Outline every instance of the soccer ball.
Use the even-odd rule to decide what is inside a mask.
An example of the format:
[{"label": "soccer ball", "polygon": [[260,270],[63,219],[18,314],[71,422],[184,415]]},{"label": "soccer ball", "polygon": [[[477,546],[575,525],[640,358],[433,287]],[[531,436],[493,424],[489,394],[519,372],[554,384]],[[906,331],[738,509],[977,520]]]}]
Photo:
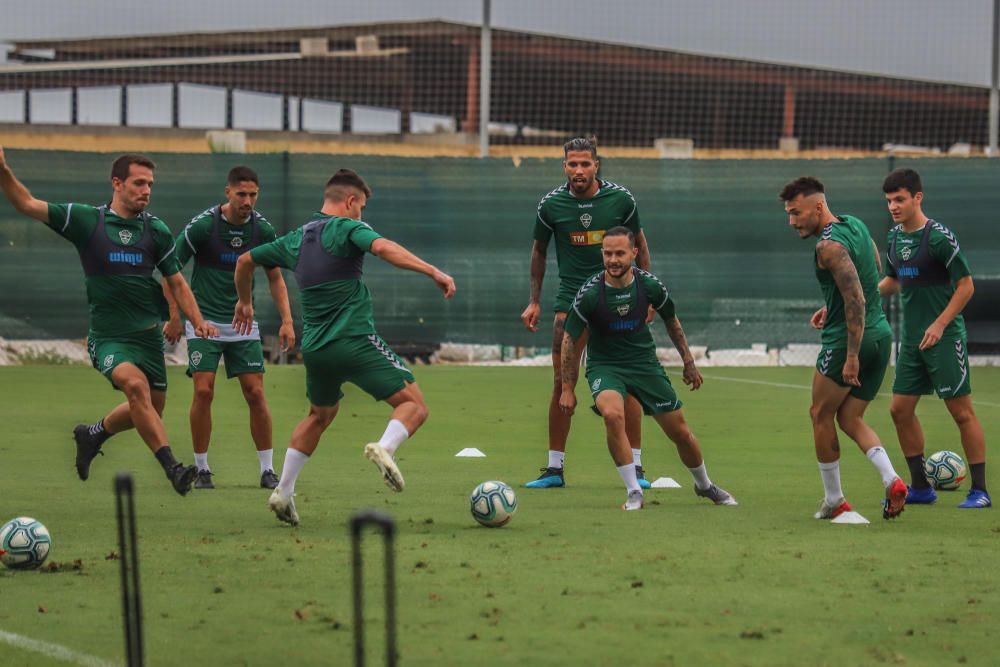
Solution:
[{"label": "soccer ball", "polygon": [[480,484],[475,488],[470,497],[470,508],[472,516],[481,524],[488,527],[500,527],[509,522],[517,508],[517,500],[513,489],[502,481],[487,481]]},{"label": "soccer ball", "polygon": [[9,521],[0,528],[0,558],[5,566],[11,569],[33,569],[41,566],[48,556],[51,545],[51,540],[48,530],[41,522],[29,517],[19,517]]},{"label": "soccer ball", "polygon": [[951,451],[939,451],[927,458],[924,465],[926,475],[933,486],[938,489],[947,490],[954,490],[958,488],[966,475],[966,466],[962,458],[957,454]]}]

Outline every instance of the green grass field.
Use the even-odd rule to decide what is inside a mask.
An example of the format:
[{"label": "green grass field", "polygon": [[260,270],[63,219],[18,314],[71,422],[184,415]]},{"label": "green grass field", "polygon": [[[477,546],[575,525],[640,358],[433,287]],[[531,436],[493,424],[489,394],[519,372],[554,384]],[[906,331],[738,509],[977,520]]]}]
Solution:
[{"label": "green grass field", "polygon": [[[566,489],[537,491],[520,488],[544,463],[549,369],[438,367],[415,368],[432,414],[424,430],[402,447],[399,459],[408,487],[402,495],[389,492],[360,451],[381,434],[389,410],[353,388],[297,486],[300,528],[280,525],[267,508],[238,385],[219,380],[211,461],[218,489],[178,497],[134,432],[110,440],[85,484],[76,479],[70,431],[75,423],[97,419],[119,399],[90,368],[33,366],[0,369],[3,436],[0,441],[0,520],[26,514],[42,520],[53,533],[52,562],[83,565],[52,573],[0,571],[0,661],[1,665],[121,664],[123,655],[118,570],[112,479],[117,470],[135,472],[148,665],[346,665],[353,659],[348,518],[358,508],[373,507],[392,513],[398,524],[397,567],[401,664],[410,665],[739,665],[996,664],[1000,577],[997,561],[1000,510],[955,510],[965,493],[944,493],[936,506],[910,508],[894,523],[881,520],[882,485],[870,463],[844,439],[843,476],[847,499],[872,522],[867,526],[834,526],[811,518],[822,495],[807,415],[811,369],[706,369],[703,390],[684,394],[686,413],[703,446],[710,475],[739,499],[739,507],[716,507],[693,495],[690,477],[651,419],[644,424],[644,465],[650,477],[672,476],[685,488],[648,490],[646,510],[627,514],[618,508],[626,495],[605,448],[602,423],[587,411],[578,412],[568,449]],[[289,433],[305,410],[303,367],[275,367],[266,374],[279,466]],[[479,528],[468,514],[468,494],[478,481],[504,479],[518,490],[519,510],[507,528]],[[381,543],[366,538],[370,664],[382,662]],[[187,413],[192,387],[179,369],[171,369],[166,421],[176,453],[191,462]],[[993,448],[1000,433],[1000,369],[976,368],[973,377],[978,412]],[[954,428],[939,400],[927,398],[920,408],[930,451],[961,448]],[[871,405],[869,421],[883,437],[898,472],[905,472],[883,395]],[[74,653],[67,662],[2,642],[13,635],[57,644]],[[454,458],[456,451],[469,445],[486,451],[486,459]],[[995,466],[989,478],[995,492],[1000,485]]]}]

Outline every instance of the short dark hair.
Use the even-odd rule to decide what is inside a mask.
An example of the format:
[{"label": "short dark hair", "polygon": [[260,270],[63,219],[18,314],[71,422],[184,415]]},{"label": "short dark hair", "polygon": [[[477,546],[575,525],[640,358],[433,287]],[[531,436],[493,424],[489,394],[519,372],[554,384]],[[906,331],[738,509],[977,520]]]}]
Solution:
[{"label": "short dark hair", "polygon": [[810,196],[816,194],[821,194],[825,192],[824,186],[817,178],[809,176],[802,176],[786,184],[779,194],[779,198],[783,201],[788,202],[799,196]]},{"label": "short dark hair", "polygon": [[125,181],[128,177],[131,165],[135,164],[155,170],[156,166],[152,159],[142,154],[124,154],[119,157],[113,162],[111,170],[111,178]]},{"label": "short dark hair", "polygon": [[227,180],[228,185],[233,187],[237,186],[242,182],[252,182],[259,186],[259,178],[256,172],[247,166],[240,165],[231,169],[228,175]]},{"label": "short dark hair", "polygon": [[906,168],[900,168],[891,172],[885,179],[882,186],[883,192],[887,194],[903,189],[908,190],[912,196],[923,191],[922,182],[919,174],[914,170]]},{"label": "short dark hair", "polygon": [[326,199],[333,201],[341,201],[348,195],[347,190],[355,190],[364,193],[367,199],[372,196],[372,190],[362,178],[357,173],[352,170],[346,169],[339,169],[328,181],[325,187],[324,195]]},{"label": "short dark hair", "polygon": [[588,137],[578,137],[570,140],[564,144],[564,157],[570,152],[586,151],[591,153],[593,159],[597,160],[597,139],[595,135],[591,135]]},{"label": "short dark hair", "polygon": [[631,230],[624,226],[619,225],[611,228],[605,233],[604,237],[623,236],[627,236],[631,247],[635,247],[635,235]]}]

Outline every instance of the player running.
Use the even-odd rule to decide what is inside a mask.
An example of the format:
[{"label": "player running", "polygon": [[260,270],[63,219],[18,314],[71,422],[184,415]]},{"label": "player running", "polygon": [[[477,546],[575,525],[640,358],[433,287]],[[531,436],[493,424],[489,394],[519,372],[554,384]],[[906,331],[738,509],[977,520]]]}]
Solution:
[{"label": "player running", "polygon": [[655,345],[647,318],[648,309],[651,305],[665,323],[667,331],[684,363],[683,380],[695,391],[704,381],[696,367],[673,303],[665,286],[656,276],[632,265],[638,254],[634,232],[620,225],[607,231],[602,238],[603,271],[589,278],[578,291],[566,321],[561,351],[562,377],[559,407],[568,418],[576,408],[575,388],[579,373],[580,348],[586,340],[587,357],[586,375],[594,401],[594,409],[604,419],[609,450],[627,490],[627,499],[622,509],[641,510],[644,503],[625,423],[625,400],[630,396],[637,400],[645,414],[651,415],[676,446],[679,456],[692,475],[696,494],[711,500],[717,505],[737,505],[736,500],[727,492],[714,484],[708,476],[698,441],[685,421],[681,403],[657,358]]},{"label": "player running", "polygon": [[170,448],[162,418],[166,397],[167,382],[160,323],[166,306],[160,284],[152,277],[154,268],[160,272],[177,303],[192,322],[195,335],[202,337],[219,335],[217,328],[205,322],[175,258],[172,234],[164,222],[146,212],[153,185],[155,164],[148,157],[134,154],[122,155],[114,161],[111,171],[112,198],[108,204],[96,207],[80,203],[52,204],[35,198],[15,177],[0,146],[0,188],[16,210],[46,224],[76,247],[83,267],[89,307],[88,347],[93,367],[104,375],[127,399],[94,425],[79,424],[74,430],[76,445],[76,470],[81,480],[88,480],[91,464],[105,441],[113,435],[135,427],[164,470],[174,489],[183,496],[190,490],[197,468],[179,463]]}]

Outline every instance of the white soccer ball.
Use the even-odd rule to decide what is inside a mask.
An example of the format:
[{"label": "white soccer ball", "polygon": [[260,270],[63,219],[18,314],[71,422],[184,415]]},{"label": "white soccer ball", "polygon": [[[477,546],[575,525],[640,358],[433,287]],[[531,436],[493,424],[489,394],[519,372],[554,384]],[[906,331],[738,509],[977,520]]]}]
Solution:
[{"label": "white soccer ball", "polygon": [[29,517],[18,517],[7,522],[0,529],[0,559],[7,568],[14,569],[32,569],[40,567],[48,556],[51,545],[51,538],[48,530],[41,522]]},{"label": "white soccer ball", "polygon": [[958,488],[966,476],[966,466],[963,458],[954,452],[945,450],[937,452],[928,457],[925,462],[925,474],[935,489],[954,490]]},{"label": "white soccer ball", "polygon": [[470,497],[470,508],[472,516],[481,524],[488,527],[501,527],[510,521],[517,508],[517,501],[516,496],[512,488],[504,482],[492,480],[483,482],[475,488]]}]

